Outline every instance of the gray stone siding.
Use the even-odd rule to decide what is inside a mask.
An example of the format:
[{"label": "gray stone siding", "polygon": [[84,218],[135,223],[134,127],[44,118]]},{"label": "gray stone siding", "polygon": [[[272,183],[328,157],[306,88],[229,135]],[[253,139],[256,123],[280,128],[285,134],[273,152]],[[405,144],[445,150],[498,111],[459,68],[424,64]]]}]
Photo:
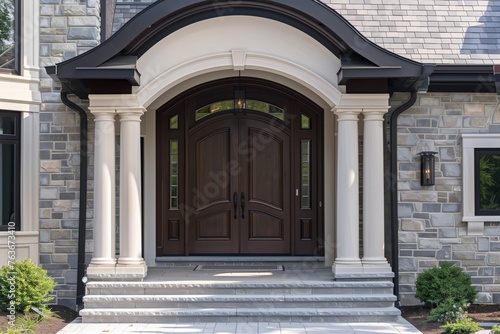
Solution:
[{"label": "gray stone siding", "polygon": [[405,57],[424,63],[489,64],[500,61],[500,45],[496,40],[500,35],[500,22],[497,17],[500,8],[498,1],[490,0],[449,0],[445,1],[433,0],[424,1],[406,0],[322,0],[341,14],[366,37],[380,46]]},{"label": "gray stone siding", "polygon": [[[500,223],[486,223],[484,236],[467,236],[466,223],[462,223],[462,156],[461,133],[500,133],[500,98],[495,94],[436,93],[419,94],[415,105],[400,115],[398,119],[398,181],[400,280],[401,297],[403,305],[419,304],[419,300],[415,298],[415,280],[419,272],[438,265],[442,261],[452,261],[461,267],[472,277],[472,281],[480,293],[477,302],[482,303],[500,303],[500,247]],[[420,185],[420,151],[436,151],[436,186],[425,187]]]},{"label": "gray stone siding", "polygon": [[[53,303],[67,306],[74,309],[76,305],[76,297],[79,201],[80,135],[80,117],[62,103],[60,98],[61,86],[48,77],[44,67],[71,58],[88,50],[97,45],[100,40],[99,0],[40,0],[40,56],[41,78],[40,88],[42,96],[40,123],[40,263],[57,282]],[[89,180],[89,195],[87,207],[87,239],[92,240],[92,192],[93,182]],[[89,178],[93,177],[92,157],[89,162]],[[89,240],[87,251],[92,252],[92,244]],[[89,150],[94,146],[89,142]],[[91,132],[93,125],[90,121]],[[90,259],[90,252],[86,255]],[[94,137],[91,133],[89,139]]]},{"label": "gray stone siding", "polygon": [[115,15],[112,28],[113,34],[117,31],[128,21],[151,4],[155,2],[154,0],[118,0],[115,9]]}]

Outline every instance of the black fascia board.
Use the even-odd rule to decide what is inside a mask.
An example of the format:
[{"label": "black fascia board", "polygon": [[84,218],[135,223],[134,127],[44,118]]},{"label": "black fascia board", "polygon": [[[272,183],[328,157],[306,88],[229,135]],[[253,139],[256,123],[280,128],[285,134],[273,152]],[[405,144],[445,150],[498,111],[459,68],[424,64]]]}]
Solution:
[{"label": "black fascia board", "polygon": [[112,69],[108,68],[92,67],[77,67],[76,70],[76,76],[72,79],[95,79],[118,80],[126,80],[133,86],[139,85],[140,75],[136,69],[120,68]]},{"label": "black fascia board", "polygon": [[[83,77],[78,68],[97,68],[115,56],[135,56],[139,57],[158,41],[174,31],[200,20],[215,17],[234,15],[250,15],[270,18],[296,27],[317,40],[335,54],[341,53],[345,56],[357,54],[362,59],[376,67],[396,66],[401,68],[400,72],[394,71],[393,77],[404,77],[413,76],[413,73],[421,73],[422,64],[397,55],[382,48],[367,39],[346,20],[329,6],[314,0],[233,0],[225,1],[197,0],[167,1],[156,1],[124,25],[121,29],[102,44],[81,55],[47,68],[47,72],[53,77],[62,80],[78,80]],[[106,71],[100,73],[114,73]]]},{"label": "black fascia board", "polygon": [[497,92],[495,85],[495,77],[493,71],[493,65],[436,65],[436,67],[430,78],[428,92],[466,92],[489,93],[493,93]]},{"label": "black fascia board", "polygon": [[[388,66],[386,67],[342,67],[338,74],[339,80],[340,85],[346,84],[348,80],[353,79],[364,79],[381,78],[385,78],[400,77],[400,73],[402,68],[398,66]],[[413,75],[414,76],[420,76],[421,70]]]}]

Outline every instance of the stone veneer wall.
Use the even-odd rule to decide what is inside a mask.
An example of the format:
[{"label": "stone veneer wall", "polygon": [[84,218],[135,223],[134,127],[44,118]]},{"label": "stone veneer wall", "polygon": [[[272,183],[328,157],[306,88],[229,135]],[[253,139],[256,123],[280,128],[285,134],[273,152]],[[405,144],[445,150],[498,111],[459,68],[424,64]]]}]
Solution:
[{"label": "stone veneer wall", "polygon": [[[54,303],[67,306],[74,309],[76,305],[76,294],[79,211],[80,123],[79,116],[62,103],[60,97],[61,87],[46,74],[45,67],[73,57],[86,51],[100,43],[100,0],[40,0],[40,55],[42,104],[40,118],[40,263],[58,283],[54,295]],[[93,168],[92,157],[90,153],[89,166],[89,194],[87,208],[87,239],[91,239]],[[89,139],[93,139],[93,123],[90,119],[90,133]],[[92,242],[89,240],[86,248],[88,252],[92,252]],[[89,142],[89,150],[92,151],[93,145]],[[87,253],[87,264],[91,253]]]},{"label": "stone veneer wall", "polygon": [[151,4],[155,2],[155,0],[117,0],[115,11],[115,15],[112,27],[113,34],[117,31],[128,21],[144,9]]},{"label": "stone veneer wall", "polygon": [[[467,236],[466,223],[462,223],[462,158],[461,133],[500,133],[500,97],[494,94],[438,93],[419,94],[415,105],[400,115],[398,119],[398,151],[399,247],[400,290],[403,305],[419,304],[419,300],[415,298],[415,280],[419,272],[438,265],[442,261],[451,261],[462,267],[472,278],[473,285],[479,290],[478,303],[500,303],[500,223],[485,223],[484,236]],[[436,185],[431,187],[421,187],[420,182],[420,151],[437,151],[436,160]]]}]

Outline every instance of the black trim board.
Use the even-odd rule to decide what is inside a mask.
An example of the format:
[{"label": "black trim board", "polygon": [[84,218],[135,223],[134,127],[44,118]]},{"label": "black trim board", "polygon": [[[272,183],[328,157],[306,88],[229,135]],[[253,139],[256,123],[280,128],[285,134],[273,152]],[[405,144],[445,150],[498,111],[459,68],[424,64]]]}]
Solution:
[{"label": "black trim board", "polygon": [[465,92],[488,93],[492,93],[499,92],[496,87],[500,77],[498,79],[494,74],[494,65],[437,65],[430,77],[428,92]]}]

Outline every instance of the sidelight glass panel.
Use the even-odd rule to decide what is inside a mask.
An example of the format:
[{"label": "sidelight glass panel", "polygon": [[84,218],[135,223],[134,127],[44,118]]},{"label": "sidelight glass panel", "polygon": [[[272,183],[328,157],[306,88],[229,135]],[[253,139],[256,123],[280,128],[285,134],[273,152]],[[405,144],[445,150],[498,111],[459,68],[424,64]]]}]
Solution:
[{"label": "sidelight glass panel", "polygon": [[476,175],[476,187],[475,191],[476,199],[476,215],[500,215],[500,149],[475,149],[476,163],[475,169]]},{"label": "sidelight glass panel", "polygon": [[310,195],[311,183],[311,140],[302,140],[301,143],[301,209],[311,209],[311,193]]},{"label": "sidelight glass panel", "polygon": [[179,119],[178,115],[174,116],[170,119],[170,129],[173,130],[179,129]]},{"label": "sidelight glass panel", "polygon": [[9,222],[14,222],[15,216],[14,217],[15,209],[14,203],[15,197],[15,164],[15,144],[7,144],[1,143],[0,146],[0,226],[8,226]]},{"label": "sidelight glass panel", "polygon": [[301,129],[311,129],[311,119],[307,116],[303,114],[301,114]]},{"label": "sidelight glass panel", "polygon": [[178,192],[179,182],[179,172],[178,168],[179,162],[179,149],[178,140],[171,140],[170,143],[170,209],[179,209],[179,196]]}]

